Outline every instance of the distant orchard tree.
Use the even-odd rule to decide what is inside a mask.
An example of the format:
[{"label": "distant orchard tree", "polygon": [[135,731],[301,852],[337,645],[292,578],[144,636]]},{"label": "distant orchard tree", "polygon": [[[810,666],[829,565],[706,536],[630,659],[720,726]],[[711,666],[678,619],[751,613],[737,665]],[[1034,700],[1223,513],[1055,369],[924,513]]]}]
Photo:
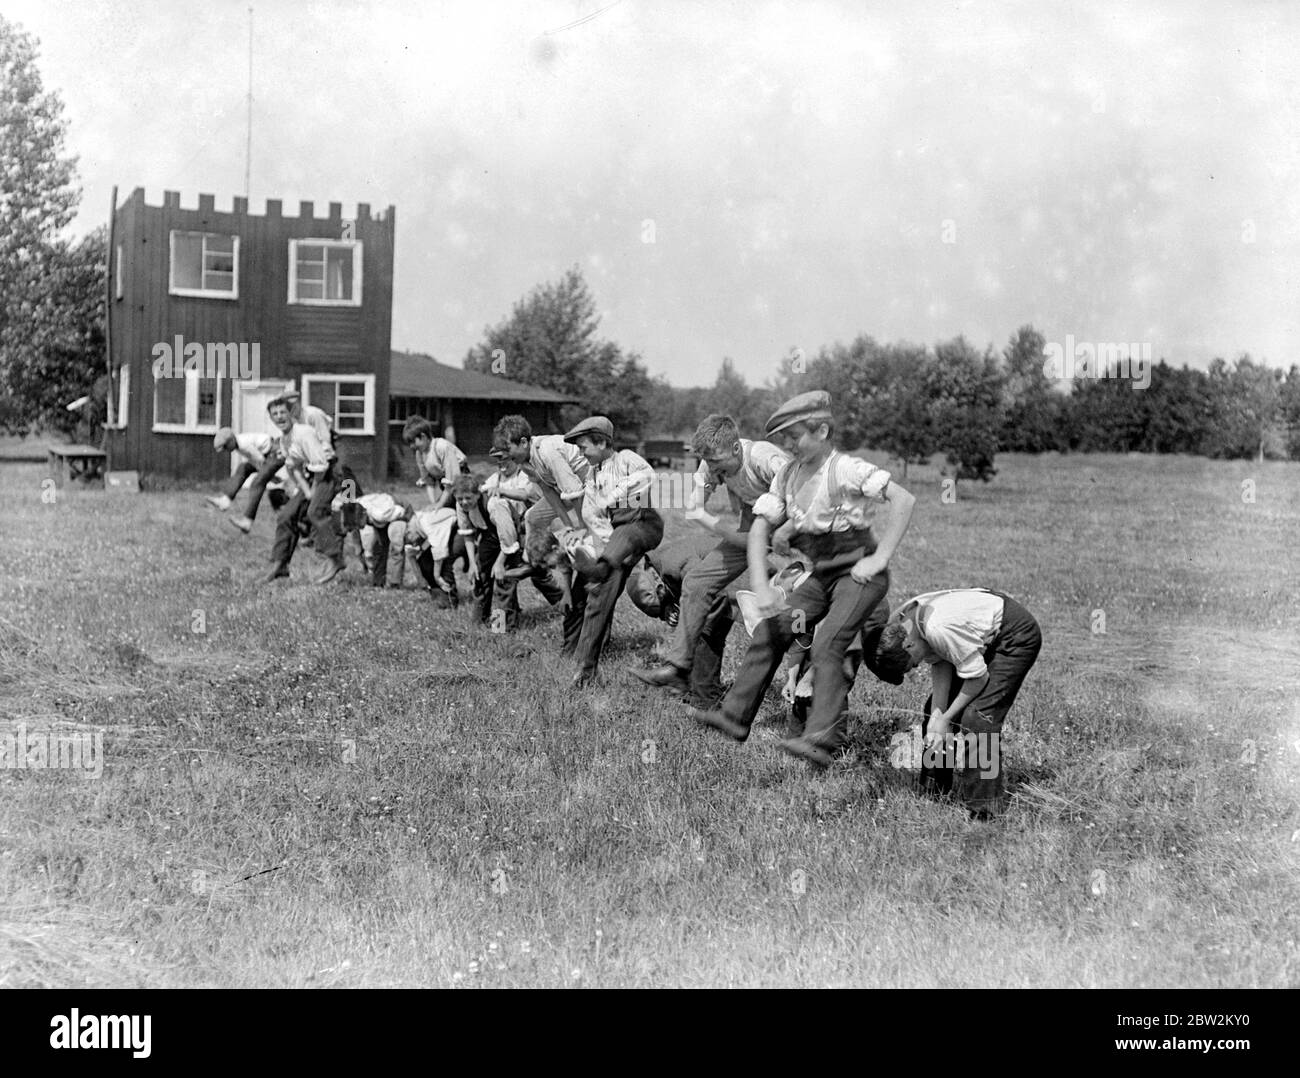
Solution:
[{"label": "distant orchard tree", "polygon": [[1029,324],[1019,328],[1002,352],[1005,369],[1004,398],[1004,417],[999,438],[1000,447],[1006,451],[1035,453],[1066,448],[1062,418],[1066,394],[1044,373],[1045,338]]},{"label": "distant orchard tree", "polygon": [[925,381],[935,448],[945,453],[948,463],[956,469],[956,477],[988,481],[997,473],[993,465],[1003,424],[1003,377],[997,359],[990,350],[981,355],[960,335],[953,340],[939,343],[927,364]]}]

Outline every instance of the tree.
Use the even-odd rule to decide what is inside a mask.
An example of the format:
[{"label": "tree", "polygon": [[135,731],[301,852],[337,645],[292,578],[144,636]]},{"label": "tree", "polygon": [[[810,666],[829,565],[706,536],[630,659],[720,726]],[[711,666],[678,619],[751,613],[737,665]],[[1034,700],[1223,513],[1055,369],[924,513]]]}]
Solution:
[{"label": "tree", "polygon": [[1282,456],[1284,449],[1282,431],[1282,372],[1255,362],[1245,354],[1231,367],[1218,357],[1209,366],[1209,379],[1214,415],[1208,452],[1211,456],[1232,458],[1255,457],[1262,461],[1267,452]]},{"label": "tree", "polygon": [[1066,398],[1055,387],[1044,371],[1045,338],[1029,324],[1019,328],[1003,351],[1002,356],[1005,365],[1004,406],[1005,412],[999,439],[1000,449],[1031,453],[1064,449],[1062,414]]},{"label": "tree", "polygon": [[962,336],[939,343],[926,366],[925,384],[935,448],[945,452],[948,463],[956,469],[956,477],[988,481],[997,473],[993,465],[1003,424],[1003,377],[996,357],[990,349],[981,356]]},{"label": "tree", "polygon": [[102,362],[102,329],[96,333],[89,311],[93,300],[83,289],[93,289],[97,281],[89,268],[98,248],[102,258],[103,240],[88,240],[74,246],[58,238],[73,216],[79,192],[74,185],[75,159],[63,155],[66,129],[58,96],[44,91],[36,62],[36,41],[0,15],[0,221],[0,420],[5,429],[26,433],[34,424],[67,422],[58,412],[61,392],[76,398],[89,390]]},{"label": "tree", "polygon": [[639,436],[652,388],[649,375],[637,354],[624,355],[615,343],[598,338],[599,319],[595,302],[578,267],[571,267],[559,281],[538,286],[515,304],[509,317],[485,331],[484,340],[471,349],[464,360],[464,368],[494,374],[571,396],[580,403],[562,408],[563,419],[570,424],[585,415],[605,414],[613,421],[620,438]]}]

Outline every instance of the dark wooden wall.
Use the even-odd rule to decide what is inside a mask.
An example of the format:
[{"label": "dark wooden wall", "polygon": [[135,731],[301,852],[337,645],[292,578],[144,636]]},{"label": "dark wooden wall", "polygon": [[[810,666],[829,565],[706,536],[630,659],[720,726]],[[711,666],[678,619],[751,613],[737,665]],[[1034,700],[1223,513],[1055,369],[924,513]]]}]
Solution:
[{"label": "dark wooden wall", "polygon": [[[388,453],[388,396],[395,212],[372,216],[368,204],[358,204],[354,237],[362,242],[362,306],[354,308],[288,305],[289,239],[343,239],[342,203],[329,203],[327,217],[315,217],[313,203],[301,202],[298,217],[283,216],[281,200],[268,200],[266,216],[249,215],[244,198],[234,198],[231,211],[216,211],[212,195],[200,195],[198,209],[181,209],[178,193],[166,192],[163,207],[145,205],[143,189],[137,188],[116,213],[114,240],[123,247],[122,300],[113,300],[112,348],[114,365],[130,364],[132,369],[126,430],[109,432],[110,466],[206,482],[229,475],[228,455],[214,453],[211,435],[153,433],[153,345],[182,335],[186,342],[258,342],[263,378],[294,378],[300,389],[304,373],[375,374],[375,436],[340,436],[340,454],[365,480],[386,474]],[[172,230],[217,232],[239,236],[239,299],[229,300],[169,295],[169,237]],[[230,424],[232,401],[231,381],[222,380],[221,424]]]}]

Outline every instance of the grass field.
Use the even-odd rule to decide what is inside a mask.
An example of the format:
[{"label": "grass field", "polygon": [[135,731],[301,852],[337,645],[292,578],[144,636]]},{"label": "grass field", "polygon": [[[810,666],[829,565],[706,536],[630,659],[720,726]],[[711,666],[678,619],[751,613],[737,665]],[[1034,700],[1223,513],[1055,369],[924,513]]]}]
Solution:
[{"label": "grass field", "polygon": [[[922,671],[896,689],[863,675],[852,693],[852,757],[819,777],[775,748],[784,714],[772,699],[746,746],[688,726],[681,709],[630,679],[623,668],[650,659],[659,628],[623,601],[600,687],[577,694],[558,655],[558,622],[525,584],[525,630],[511,638],[478,629],[468,611],[438,613],[420,590],[380,593],[362,586],[355,569],[326,589],[305,582],[319,565],[304,551],[291,585],[261,588],[271,517],[244,541],[191,491],[132,496],[73,489],[44,503],[41,464],[0,464],[6,514],[0,556],[0,728],[80,725],[103,731],[102,778],[58,770],[0,770],[0,986],[778,986],[1300,986],[1300,611],[1300,466],[1148,457],[1000,458],[998,479],[944,504],[935,470],[915,467],[906,481],[919,505],[894,567],[893,602],[921,590],[972,583],[1006,589],[1039,617],[1046,646],[1008,722],[1004,751],[1014,796],[1008,813],[990,825],[916,794],[908,774],[889,765],[889,737],[912,723],[925,694]],[[735,630],[728,667],[746,638]]]}]

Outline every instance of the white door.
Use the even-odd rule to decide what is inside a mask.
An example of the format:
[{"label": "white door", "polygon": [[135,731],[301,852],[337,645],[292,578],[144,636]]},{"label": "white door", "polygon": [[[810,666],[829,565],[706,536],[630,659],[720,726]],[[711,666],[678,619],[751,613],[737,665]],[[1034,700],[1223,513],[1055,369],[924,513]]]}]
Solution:
[{"label": "white door", "polygon": [[[277,433],[270,422],[267,412],[267,406],[271,400],[294,387],[293,380],[240,381],[232,383],[232,429],[237,433]],[[231,467],[232,475],[243,459],[237,453],[231,453]]]}]

